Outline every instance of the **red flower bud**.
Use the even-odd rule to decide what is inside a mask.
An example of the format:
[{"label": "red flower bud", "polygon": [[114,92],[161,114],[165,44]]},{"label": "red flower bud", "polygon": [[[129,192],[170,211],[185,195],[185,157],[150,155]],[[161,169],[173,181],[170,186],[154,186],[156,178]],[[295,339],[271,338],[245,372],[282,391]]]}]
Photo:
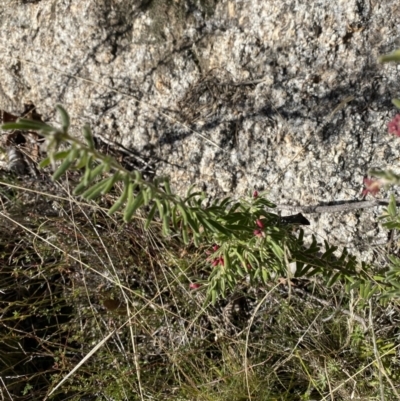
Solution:
[{"label": "red flower bud", "polygon": [[258,198],[258,194],[259,195],[257,190],[256,189],[253,193],[253,197],[254,199]]},{"label": "red flower bud", "polygon": [[382,184],[382,182],[383,181],[366,178],[365,177],[364,182],[365,188],[362,193],[363,195],[367,195],[369,193],[374,196],[380,191]]},{"label": "red flower bud", "polygon": [[389,133],[400,137],[400,114],[397,114],[388,124],[388,131]]},{"label": "red flower bud", "polygon": [[190,283],[189,288],[193,290],[196,289],[200,288],[201,286],[200,284],[196,283]]},{"label": "red flower bud", "polygon": [[264,226],[263,222],[259,219],[258,220],[257,218],[256,223],[259,228],[264,228]]}]

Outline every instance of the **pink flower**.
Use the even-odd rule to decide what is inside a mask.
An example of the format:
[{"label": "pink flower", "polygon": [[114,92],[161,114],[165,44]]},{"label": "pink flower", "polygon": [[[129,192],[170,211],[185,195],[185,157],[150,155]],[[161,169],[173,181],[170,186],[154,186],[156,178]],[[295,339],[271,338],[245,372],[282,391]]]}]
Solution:
[{"label": "pink flower", "polygon": [[374,196],[380,191],[382,185],[382,181],[374,179],[365,178],[364,181],[365,188],[362,193],[363,195],[367,195],[369,193]]},{"label": "pink flower", "polygon": [[257,190],[256,189],[253,193],[253,197],[254,199],[258,198],[258,194],[259,195]]},{"label": "pink flower", "polygon": [[400,137],[400,114],[397,114],[388,124],[388,132],[397,136]]},{"label": "pink flower", "polygon": [[264,232],[258,229],[257,229],[253,231],[253,234],[258,237],[264,237]]},{"label": "pink flower", "polygon": [[264,226],[263,222],[259,219],[256,220],[256,225],[260,228],[264,228]]},{"label": "pink flower", "polygon": [[215,258],[212,262],[212,266],[215,267],[219,265],[224,266],[224,260],[222,256],[220,257]]},{"label": "pink flower", "polygon": [[196,289],[200,288],[201,286],[200,284],[196,283],[190,283],[189,288],[193,290]]},{"label": "pink flower", "polygon": [[209,250],[207,250],[204,252],[208,255],[210,255],[215,252],[220,248],[219,245],[215,244],[212,247],[213,252]]}]

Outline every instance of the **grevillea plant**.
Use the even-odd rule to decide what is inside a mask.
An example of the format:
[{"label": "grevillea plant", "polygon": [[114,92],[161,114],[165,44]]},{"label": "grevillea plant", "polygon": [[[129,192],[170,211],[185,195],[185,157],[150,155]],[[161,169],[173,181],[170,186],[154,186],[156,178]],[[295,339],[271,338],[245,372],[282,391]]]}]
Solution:
[{"label": "grevillea plant", "polygon": [[[398,256],[394,255],[388,255],[389,264],[382,276],[377,279],[384,285],[385,290],[381,295],[381,299],[386,299],[400,296],[400,260]],[[364,180],[365,188],[363,192],[364,195],[370,194],[373,196],[377,195],[382,188],[389,188],[390,186],[400,184],[400,175],[390,170],[383,170],[373,169],[369,171],[369,175],[375,178],[368,178]],[[388,207],[384,209],[382,216],[380,218],[384,227],[390,230],[400,230],[400,214],[397,205],[397,201],[392,193]],[[388,133],[400,137],[400,114],[396,114],[388,124]],[[386,63],[391,62],[400,63],[400,49],[379,58],[380,63]],[[392,99],[392,103],[400,110],[400,99]]]},{"label": "grevillea plant", "polygon": [[41,162],[41,167],[52,166],[54,180],[58,179],[69,170],[81,171],[79,182],[74,189],[74,194],[88,200],[94,200],[112,191],[117,183],[122,190],[118,198],[109,210],[109,215],[122,211],[124,223],[129,223],[141,207],[146,215],[146,229],[155,220],[162,222],[163,235],[180,234],[183,242],[208,249],[203,262],[210,272],[208,281],[203,283],[195,280],[189,285],[191,289],[207,289],[208,299],[214,302],[219,296],[223,296],[227,288],[233,289],[238,283],[247,280],[251,282],[275,280],[290,275],[289,263],[296,263],[296,277],[321,275],[329,286],[339,279],[344,279],[349,288],[361,288],[368,296],[380,290],[377,286],[371,286],[367,265],[359,262],[344,249],[340,256],[333,256],[337,249],[325,243],[323,251],[314,237],[310,245],[304,243],[302,229],[295,234],[292,227],[277,214],[270,211],[276,206],[256,192],[250,193],[248,199],[236,200],[232,198],[216,199],[209,207],[202,206],[205,195],[190,188],[183,199],[172,192],[168,179],[156,177],[153,181],[145,181],[139,171],[128,171],[112,157],[103,154],[97,151],[89,125],[83,127],[84,142],[72,136],[68,132],[71,120],[62,105],[57,107],[61,120],[61,127],[55,127],[46,123],[24,119],[3,125],[4,130],[14,129],[36,131],[42,134],[46,139],[48,157]]},{"label": "grevillea plant", "polygon": [[[379,179],[367,179],[365,183],[366,187],[364,193],[370,193],[374,195],[378,193],[381,187],[387,187],[393,184],[400,184],[400,175],[396,174],[391,171],[383,171],[374,169],[369,171],[370,176],[376,177]],[[400,114],[397,114],[388,124],[388,132],[393,135],[400,137]],[[378,59],[382,63],[387,63],[391,62],[400,63],[400,49],[388,54],[382,56]],[[400,110],[400,99],[392,99],[392,103]]]}]

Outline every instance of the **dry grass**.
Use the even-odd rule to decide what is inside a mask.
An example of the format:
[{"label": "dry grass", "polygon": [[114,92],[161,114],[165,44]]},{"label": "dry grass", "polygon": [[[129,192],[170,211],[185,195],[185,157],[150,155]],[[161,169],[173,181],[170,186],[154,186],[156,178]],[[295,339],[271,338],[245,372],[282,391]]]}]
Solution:
[{"label": "dry grass", "polygon": [[[283,283],[254,287],[244,285],[213,306],[204,304],[203,290],[190,291],[190,280],[206,279],[208,271],[203,251],[190,247],[186,248],[175,238],[162,239],[160,227],[155,223],[148,232],[144,231],[140,217],[125,227],[118,218],[112,219],[97,205],[79,203],[69,195],[68,182],[63,182],[64,196],[58,195],[57,210],[43,215],[43,195],[30,195],[41,208],[39,214],[32,205],[26,209],[26,190],[15,188],[2,195],[1,228],[1,333],[3,346],[1,356],[2,398],[15,400],[44,399],[52,391],[50,399],[146,400],[151,399],[194,400],[299,400],[397,399],[396,385],[399,374],[397,327],[392,319],[398,315],[395,304],[386,309],[372,304],[370,318],[361,308],[357,311],[358,298],[349,299],[339,285],[333,291],[319,286],[317,282],[294,281],[291,289]],[[367,332],[355,317],[356,311],[367,324]]]}]

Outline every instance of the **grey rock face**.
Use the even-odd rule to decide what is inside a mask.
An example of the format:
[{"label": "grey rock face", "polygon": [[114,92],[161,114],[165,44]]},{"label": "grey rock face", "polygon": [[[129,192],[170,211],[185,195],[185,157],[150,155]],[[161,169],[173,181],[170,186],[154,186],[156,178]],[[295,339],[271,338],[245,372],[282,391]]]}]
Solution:
[{"label": "grey rock face", "polygon": [[[62,103],[70,113],[78,135],[82,123],[89,122],[95,135],[118,141],[152,163],[158,175],[169,175],[176,191],[183,193],[193,182],[207,190],[210,196],[226,194],[240,196],[250,189],[267,189],[271,200],[278,203],[307,205],[331,201],[360,199],[363,179],[371,167],[396,169],[400,154],[396,139],[388,137],[386,124],[396,112],[389,99],[400,94],[397,65],[378,65],[377,56],[400,47],[398,17],[400,5],[397,1],[378,2],[357,0],[334,2],[301,2],[289,0],[213,1],[115,0],[43,0],[35,2],[2,1],[0,11],[1,64],[0,69],[0,108],[19,114],[25,102],[32,101],[45,119],[53,119],[55,103]],[[359,249],[359,244],[386,238],[375,226],[375,211],[311,217],[311,231],[336,243]]]}]

